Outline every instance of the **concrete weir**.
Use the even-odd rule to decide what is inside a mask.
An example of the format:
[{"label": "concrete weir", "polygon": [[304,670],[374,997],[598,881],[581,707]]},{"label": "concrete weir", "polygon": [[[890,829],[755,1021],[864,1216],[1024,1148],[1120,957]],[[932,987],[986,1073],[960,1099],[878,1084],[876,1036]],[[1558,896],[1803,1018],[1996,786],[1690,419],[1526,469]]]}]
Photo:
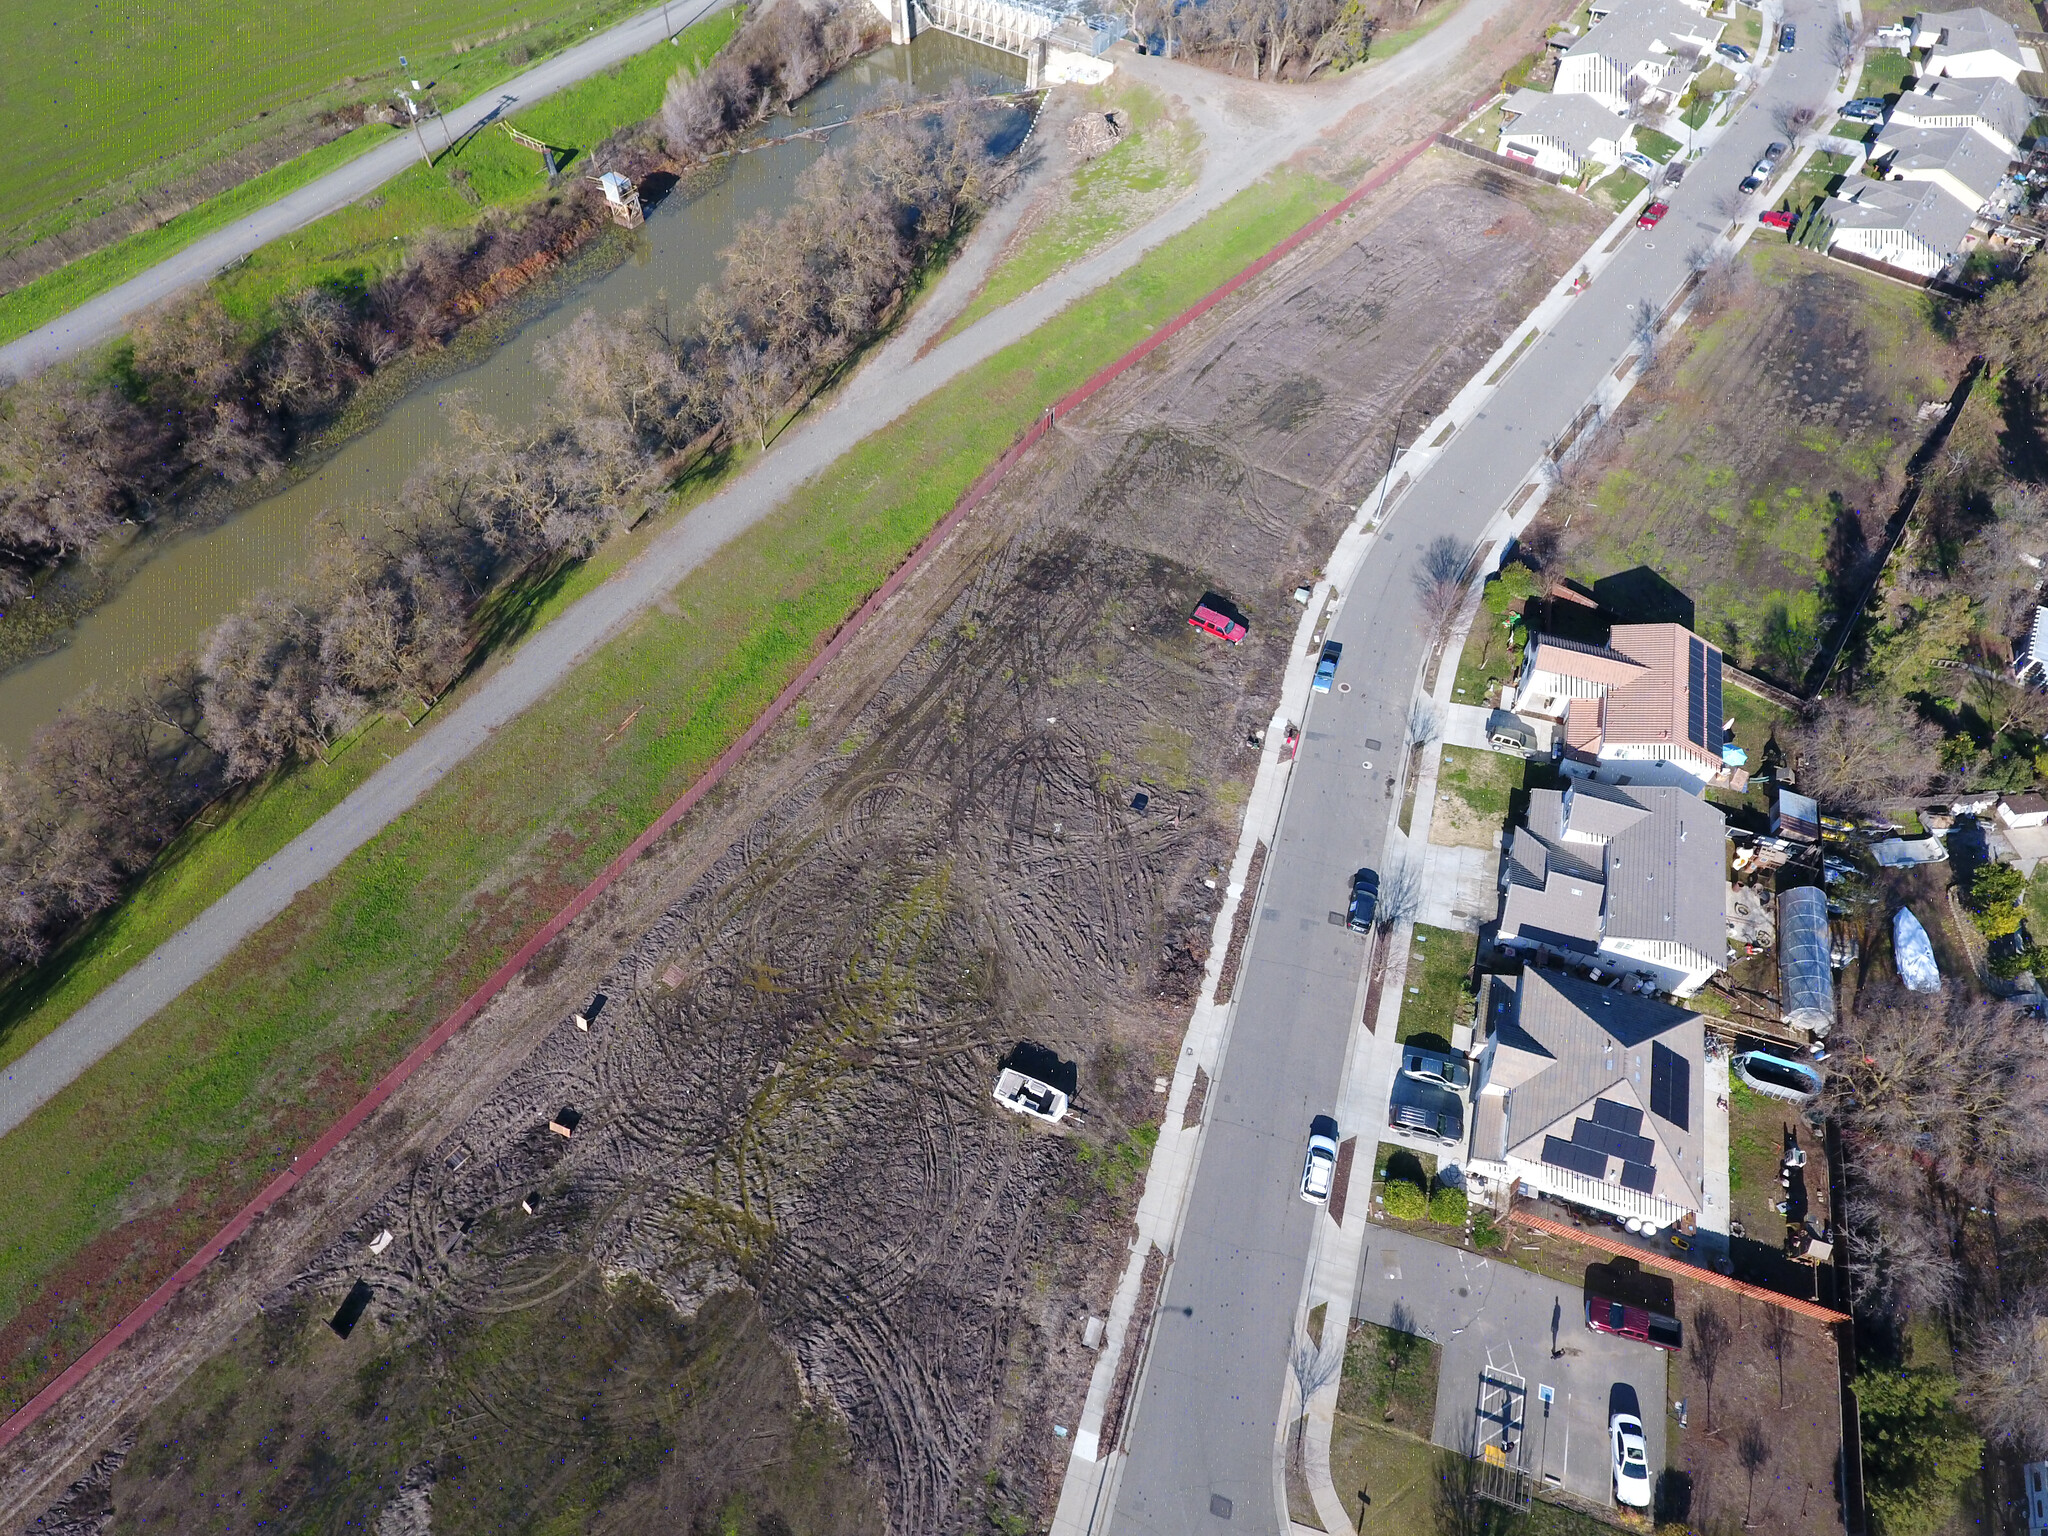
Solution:
[{"label": "concrete weir", "polygon": [[942,30],[1024,58],[1027,66],[1026,89],[1054,83],[1098,83],[1112,74],[1114,66],[1098,56],[1113,36],[1030,0],[871,0],[879,12],[889,21],[892,43],[907,44],[922,30]]}]

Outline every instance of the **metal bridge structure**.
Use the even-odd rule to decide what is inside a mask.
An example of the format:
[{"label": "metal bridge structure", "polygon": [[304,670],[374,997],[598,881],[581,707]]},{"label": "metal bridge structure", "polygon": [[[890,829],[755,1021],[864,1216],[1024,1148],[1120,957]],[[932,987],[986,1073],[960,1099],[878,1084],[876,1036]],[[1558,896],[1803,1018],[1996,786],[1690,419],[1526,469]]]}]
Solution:
[{"label": "metal bridge structure", "polygon": [[946,31],[1027,60],[1027,88],[1035,86],[1046,56],[1046,41],[1061,24],[1062,12],[1029,0],[871,0],[890,24],[892,42],[905,45],[925,30]]}]

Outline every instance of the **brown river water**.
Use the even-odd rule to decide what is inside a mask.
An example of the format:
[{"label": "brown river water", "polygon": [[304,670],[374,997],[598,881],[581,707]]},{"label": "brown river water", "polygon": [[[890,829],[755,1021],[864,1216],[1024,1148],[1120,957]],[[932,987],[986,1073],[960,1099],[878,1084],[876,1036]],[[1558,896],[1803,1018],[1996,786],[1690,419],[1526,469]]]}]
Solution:
[{"label": "brown river water", "polygon": [[[18,756],[38,730],[88,687],[128,687],[153,661],[194,649],[213,625],[261,590],[285,585],[306,566],[315,541],[393,498],[416,464],[449,436],[442,401],[461,392],[475,408],[507,425],[529,419],[548,394],[548,378],[535,364],[535,349],[587,308],[610,314],[665,298],[679,306],[719,274],[718,254],[748,217],[787,206],[801,172],[829,148],[819,140],[799,139],[728,159],[717,173],[692,178],[650,212],[625,263],[566,291],[469,366],[421,384],[309,473],[211,527],[163,536],[112,595],[77,624],[63,647],[0,674],[0,752]],[[846,119],[892,82],[906,82],[924,93],[941,93],[958,79],[979,93],[1017,89],[1023,79],[1023,60],[935,30],[904,47],[889,46],[849,65],[755,135],[767,139]]]}]

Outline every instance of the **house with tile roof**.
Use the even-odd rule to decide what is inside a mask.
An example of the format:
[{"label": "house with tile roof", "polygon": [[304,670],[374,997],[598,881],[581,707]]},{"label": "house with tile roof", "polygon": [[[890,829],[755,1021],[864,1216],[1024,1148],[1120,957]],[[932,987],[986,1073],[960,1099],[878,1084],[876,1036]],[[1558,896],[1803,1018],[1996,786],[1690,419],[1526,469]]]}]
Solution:
[{"label": "house with tile roof", "polygon": [[1724,762],[1723,663],[1721,650],[1676,623],[1616,625],[1603,646],[1541,634],[1531,635],[1511,706],[1517,713],[1557,722],[1564,770],[1624,784],[1663,783],[1699,790],[1708,785],[1745,788],[1747,773]]},{"label": "house with tile roof", "polygon": [[1582,780],[1559,790],[1532,790],[1526,824],[1511,830],[1504,849],[1500,878],[1501,906],[1495,944],[1533,960],[1559,959],[1677,996],[1690,996],[1727,964],[1727,839],[1725,818],[1717,807],[1686,790],[1667,786],[1622,787]]},{"label": "house with tile roof", "polygon": [[1697,1216],[1706,1208],[1705,1030],[1700,1016],[1679,1007],[1529,967],[1519,977],[1490,977],[1484,1017],[1487,1034],[1477,1058],[1467,1176],[1476,1193],[1500,1203],[1517,1190],[1621,1217],[1646,1221],[1661,1229]]}]

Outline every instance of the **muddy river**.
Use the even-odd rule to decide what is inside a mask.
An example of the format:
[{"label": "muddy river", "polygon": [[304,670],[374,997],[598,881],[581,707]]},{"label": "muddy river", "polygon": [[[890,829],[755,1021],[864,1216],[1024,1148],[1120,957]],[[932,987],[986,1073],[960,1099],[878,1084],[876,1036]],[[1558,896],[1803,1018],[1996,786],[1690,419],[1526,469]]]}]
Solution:
[{"label": "muddy river", "polygon": [[[548,380],[535,363],[535,349],[587,307],[609,314],[665,297],[680,305],[719,274],[718,256],[740,224],[761,210],[778,211],[790,201],[801,172],[829,148],[826,142],[802,138],[728,159],[716,176],[693,179],[650,212],[627,262],[562,295],[469,367],[422,385],[304,477],[215,526],[164,537],[113,595],[78,624],[63,648],[0,674],[0,751],[18,755],[36,731],[88,687],[126,687],[153,661],[194,648],[213,625],[258,591],[282,584],[305,566],[315,539],[394,497],[416,464],[448,435],[442,400],[461,391],[481,411],[507,424],[529,419],[548,393]],[[957,79],[979,92],[1017,89],[1023,81],[1023,60],[935,30],[902,47],[888,46],[844,69],[756,133],[763,139],[842,121],[891,83],[907,82],[923,93],[940,93]]]}]

